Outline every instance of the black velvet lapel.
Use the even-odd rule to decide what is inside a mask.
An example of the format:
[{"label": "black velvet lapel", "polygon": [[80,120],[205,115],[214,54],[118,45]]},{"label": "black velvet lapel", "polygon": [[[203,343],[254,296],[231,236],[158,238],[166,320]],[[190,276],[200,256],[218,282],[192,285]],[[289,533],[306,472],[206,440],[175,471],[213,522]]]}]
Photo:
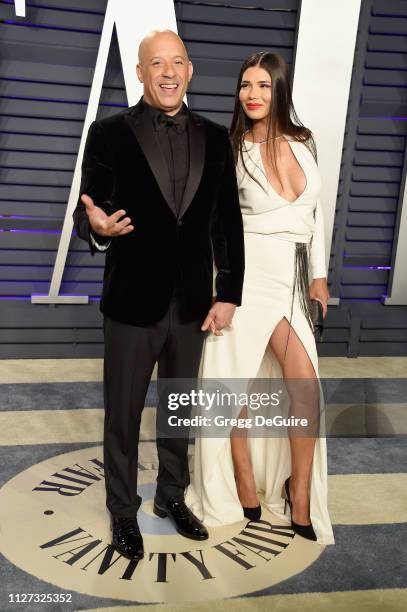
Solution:
[{"label": "black velvet lapel", "polygon": [[139,120],[143,113],[143,109],[142,104],[138,103],[126,117],[146,158],[163,195],[174,214],[177,215],[176,207],[173,197],[170,178],[166,161],[161,151],[155,130],[150,128],[147,122]]},{"label": "black velvet lapel", "polygon": [[199,185],[203,171],[205,155],[205,135],[203,123],[199,117],[191,113],[188,125],[189,148],[190,154],[190,162],[189,173],[184,193],[179,215],[180,219],[183,216],[190,205]]}]

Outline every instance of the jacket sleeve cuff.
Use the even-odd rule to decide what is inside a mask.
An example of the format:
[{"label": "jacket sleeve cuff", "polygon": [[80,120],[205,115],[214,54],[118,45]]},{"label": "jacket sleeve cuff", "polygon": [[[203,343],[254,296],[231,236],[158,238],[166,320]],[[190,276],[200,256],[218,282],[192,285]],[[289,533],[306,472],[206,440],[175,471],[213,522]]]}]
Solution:
[{"label": "jacket sleeve cuff", "polygon": [[232,304],[238,307],[241,306],[241,302],[239,301],[237,301],[235,297],[227,298],[225,297],[221,298],[217,296],[215,296],[215,302],[228,303]]}]

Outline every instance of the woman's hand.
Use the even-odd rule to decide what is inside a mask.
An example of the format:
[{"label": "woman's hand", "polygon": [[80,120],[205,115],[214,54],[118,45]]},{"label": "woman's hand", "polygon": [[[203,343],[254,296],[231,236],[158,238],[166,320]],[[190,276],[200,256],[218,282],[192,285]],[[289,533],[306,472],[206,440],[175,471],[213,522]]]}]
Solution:
[{"label": "woman's hand", "polygon": [[327,303],[330,297],[330,296],[327,284],[327,280],[324,276],[324,278],[317,278],[313,280],[309,288],[310,299],[314,299],[319,301],[322,305],[323,311],[323,318],[325,318],[327,311]]}]

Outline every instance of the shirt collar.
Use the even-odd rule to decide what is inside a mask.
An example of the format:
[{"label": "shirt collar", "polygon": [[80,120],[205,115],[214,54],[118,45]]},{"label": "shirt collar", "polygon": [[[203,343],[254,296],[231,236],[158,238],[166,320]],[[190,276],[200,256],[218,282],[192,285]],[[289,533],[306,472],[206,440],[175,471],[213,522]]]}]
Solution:
[{"label": "shirt collar", "polygon": [[[161,109],[153,106],[149,104],[142,98],[143,107],[148,113],[152,120],[155,130],[159,129],[159,123],[158,118],[162,115],[166,115],[166,113]],[[171,115],[172,118],[176,118],[185,115],[189,116],[189,110],[187,106],[183,103],[181,108],[175,115]]]}]

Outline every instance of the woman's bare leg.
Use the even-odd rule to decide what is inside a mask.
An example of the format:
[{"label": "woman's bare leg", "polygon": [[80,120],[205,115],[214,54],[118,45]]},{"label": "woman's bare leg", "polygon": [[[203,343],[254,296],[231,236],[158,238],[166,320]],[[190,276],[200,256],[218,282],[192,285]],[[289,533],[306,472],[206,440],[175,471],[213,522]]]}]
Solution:
[{"label": "woman's bare leg", "polygon": [[300,437],[302,433],[297,429],[290,437],[292,468],[290,483],[290,494],[293,506],[292,513],[292,521],[305,526],[310,523],[310,509],[309,484],[315,444],[316,440],[315,436],[319,425],[319,408],[318,399],[319,389],[315,371],[311,361],[304,347],[293,328],[289,335],[290,327],[288,320],[284,318],[277,325],[270,340],[270,345],[281,367],[291,401],[290,414],[301,417],[306,416],[314,425]]},{"label": "woman's bare leg", "polygon": [[[237,490],[240,502],[243,507],[255,507],[259,505],[259,500],[257,496],[256,487],[248,447],[246,429],[239,429],[234,427],[231,432],[231,449],[235,475]],[[238,418],[247,418],[247,409],[243,408]]]},{"label": "woman's bare leg", "polygon": [[[306,525],[310,523],[309,507],[310,503],[309,492],[309,483],[316,439],[312,432],[318,431],[319,425],[318,385],[315,371],[311,361],[304,347],[293,328],[291,328],[287,319],[283,318],[277,325],[270,339],[269,343],[281,367],[291,402],[291,415],[301,417],[307,417],[312,425],[303,433],[297,428],[291,428],[290,442],[292,467],[290,483],[290,494],[293,505],[292,520],[299,524]],[[238,493],[242,506],[249,507],[256,507],[259,503],[248,447],[246,429],[233,428],[231,434],[231,448]],[[247,410],[245,407],[240,414],[238,418],[247,418]]]}]

